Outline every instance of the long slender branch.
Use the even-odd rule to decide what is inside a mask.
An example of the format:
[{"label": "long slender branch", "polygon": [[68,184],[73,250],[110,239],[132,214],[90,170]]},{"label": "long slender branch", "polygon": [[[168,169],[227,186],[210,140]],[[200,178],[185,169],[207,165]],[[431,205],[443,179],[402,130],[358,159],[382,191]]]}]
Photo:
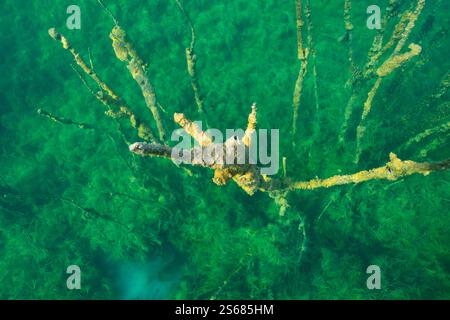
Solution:
[{"label": "long slender branch", "polygon": [[8,196],[12,198],[19,199],[22,201],[26,200],[35,201],[35,199],[40,199],[61,201],[75,207],[79,209],[86,214],[90,216],[94,216],[101,219],[114,223],[123,227],[130,231],[130,227],[126,225],[108,214],[102,213],[93,208],[89,208],[83,206],[73,199],[62,196],[50,194],[32,194],[24,193],[17,191],[13,188],[8,185],[0,185],[0,189],[4,196]]},{"label": "long slender branch", "polygon": [[356,93],[354,91],[354,85],[356,82],[356,67],[354,63],[353,56],[352,37],[353,39],[353,29],[354,27],[351,21],[351,11],[352,7],[351,0],[345,0],[344,5],[344,27],[346,31],[345,35],[342,38],[342,40],[346,40],[347,44],[347,57],[349,62],[350,76],[349,82],[351,83],[352,92],[351,96],[346,105],[344,111],[344,120],[341,126],[338,139],[339,143],[343,145],[344,137],[348,127],[350,118],[352,114],[355,101],[357,97]]},{"label": "long slender branch", "polygon": [[394,153],[390,153],[390,161],[384,166],[369,170],[362,171],[351,175],[339,175],[324,179],[315,179],[303,182],[293,182],[289,184],[288,189],[291,190],[299,190],[297,189],[310,190],[320,188],[327,188],[339,185],[352,184],[356,184],[367,181],[377,179],[396,180],[400,178],[414,174],[418,174],[427,175],[434,171],[448,170],[450,166],[450,159],[437,163],[420,163],[408,160],[401,161]]},{"label": "long slender branch", "polygon": [[[316,53],[315,46],[313,38],[313,26],[311,12],[311,4],[310,0],[306,0],[306,7],[305,14],[307,26],[307,41],[310,53],[311,53],[312,70],[313,78],[314,97],[315,103],[316,113],[316,117],[318,117],[319,107],[318,81],[318,77],[316,59]],[[318,119],[315,120],[318,121]]]},{"label": "long slender branch", "polygon": [[86,74],[94,81],[99,85],[99,87],[115,100],[120,100],[119,96],[103,81],[91,67],[87,65],[81,56],[76,50],[70,43],[66,37],[60,33],[54,28],[50,28],[48,31],[49,35],[55,40],[60,42],[63,48],[69,51],[72,55],[75,61],[80,67],[84,72]]},{"label": "long slender branch", "polygon": [[370,111],[372,107],[373,100],[381,84],[383,77],[378,77],[375,83],[369,93],[367,99],[364,104],[364,107],[360,122],[357,127],[356,132],[356,154],[354,162],[358,164],[361,151],[361,142],[365,134],[366,128],[365,122],[366,118]]},{"label": "long slender branch", "polygon": [[450,88],[450,73],[448,70],[440,82],[439,86],[436,92],[432,94],[432,99],[439,99],[447,93],[449,88]]},{"label": "long slender branch", "polygon": [[411,146],[412,144],[419,143],[423,140],[433,135],[441,133],[445,133],[449,131],[450,131],[450,122],[448,122],[441,125],[431,128],[427,129],[424,131],[418,134],[414,137],[410,139],[404,144],[403,148],[407,148]]},{"label": "long slender branch", "polygon": [[378,77],[374,85],[368,94],[367,100],[365,102],[363,111],[360,122],[357,128],[356,143],[356,150],[355,163],[359,162],[360,155],[362,151],[361,146],[361,140],[363,139],[366,130],[365,121],[372,108],[373,101],[375,97],[383,79],[403,64],[419,54],[422,50],[420,46],[416,44],[410,44],[409,47],[410,51],[402,54],[393,55],[387,60],[378,68],[377,73]]},{"label": "long slender branch", "polygon": [[351,0],[345,0],[344,5],[344,24],[346,32],[345,39],[347,41],[348,55],[348,60],[351,67],[353,64],[353,50],[352,46],[353,30],[354,27],[351,21],[351,17],[352,5]]},{"label": "long slender branch", "polygon": [[43,109],[39,108],[37,111],[38,114],[47,118],[55,122],[67,125],[73,125],[77,126],[82,129],[92,129],[96,128],[93,125],[85,123],[74,121],[73,120],[62,117],[57,116]]},{"label": "long slender branch", "polygon": [[[381,28],[377,32],[375,36],[368,54],[368,60],[364,68],[364,76],[367,78],[371,76],[381,55],[388,50],[390,46],[383,47],[383,40],[386,28],[391,19],[393,18],[395,10],[398,4],[398,0],[390,0],[386,8],[381,24]],[[399,24],[396,26],[397,32],[394,31],[393,35],[390,40],[391,47],[395,41],[394,37],[396,35],[400,36],[400,31],[405,29],[405,20],[401,19]]]},{"label": "long slender branch", "polygon": [[439,135],[433,139],[423,148],[418,152],[418,156],[419,158],[423,158],[428,157],[429,153],[439,148],[444,149],[445,149],[445,144],[449,145],[450,141],[450,132],[448,132],[443,134]]},{"label": "long slender branch", "polygon": [[320,130],[320,113],[318,81],[318,77],[316,55],[316,50],[314,41],[313,36],[313,26],[312,15],[311,2],[310,0],[306,0],[305,16],[306,20],[307,30],[307,40],[308,48],[310,53],[312,74],[313,87],[314,103],[315,107],[314,118],[312,125],[312,138],[310,139],[311,143],[308,143],[309,155],[312,153],[311,142],[316,140],[319,134]]},{"label": "long slender branch", "polygon": [[305,49],[303,47],[303,37],[302,30],[304,23],[302,19],[302,1],[300,0],[296,0],[296,21],[297,41],[297,45],[298,59],[300,60],[304,60],[306,55],[305,53]]},{"label": "long slender branch", "polygon": [[358,94],[356,92],[352,92],[352,93],[344,109],[344,120],[341,126],[338,137],[338,141],[341,146],[344,144],[345,140],[345,136],[349,127],[350,119],[353,113],[353,108],[358,98]]},{"label": "long slender branch", "polygon": [[297,125],[299,114],[300,105],[300,101],[303,89],[303,85],[304,81],[307,71],[307,66],[308,60],[306,59],[301,62],[301,64],[300,68],[295,85],[293,97],[293,108],[292,137],[292,141],[294,144],[296,139],[294,139],[294,138],[297,132]]},{"label": "long slender branch", "polygon": [[196,67],[197,57],[194,51],[195,41],[196,37],[195,36],[195,31],[193,23],[188,14],[184,8],[180,0],[175,0],[177,5],[185,18],[188,24],[191,31],[191,39],[190,46],[186,50],[186,56],[187,70],[190,77],[192,89],[193,89],[195,101],[197,106],[198,112],[202,115],[204,112],[204,104],[203,99],[201,93],[200,87],[196,72]]},{"label": "long slender branch", "polygon": [[415,24],[421,13],[425,5],[425,0],[418,0],[416,8],[415,8],[414,12],[409,15],[409,21],[400,37],[400,39],[395,48],[394,51],[393,55],[397,55],[402,49],[409,37],[411,32],[415,26]]},{"label": "long slender branch", "polygon": [[300,101],[303,89],[303,84],[305,76],[307,72],[308,61],[309,53],[309,49],[303,47],[303,37],[302,30],[304,23],[302,17],[302,0],[296,0],[296,14],[297,36],[297,46],[298,58],[300,61],[300,67],[295,85],[293,96],[293,106],[292,129],[292,143],[295,144],[294,136],[296,135],[300,104]]}]

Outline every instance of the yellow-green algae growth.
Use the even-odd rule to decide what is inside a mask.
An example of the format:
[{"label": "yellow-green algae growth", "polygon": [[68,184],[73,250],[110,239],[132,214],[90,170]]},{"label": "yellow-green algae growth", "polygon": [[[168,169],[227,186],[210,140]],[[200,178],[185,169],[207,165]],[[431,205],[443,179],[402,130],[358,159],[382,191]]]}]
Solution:
[{"label": "yellow-green algae growth", "polygon": [[[147,298],[234,299],[450,299],[450,195],[449,172],[417,163],[438,163],[450,158],[448,127],[450,113],[448,100],[449,2],[444,0],[426,1],[379,0],[383,15],[383,32],[366,28],[368,1],[296,1],[200,0],[104,1],[117,20],[113,21],[96,1],[78,1],[82,15],[81,30],[66,30],[68,1],[29,2],[6,0],[9,10],[2,10],[0,124],[0,298],[53,299]],[[234,182],[219,186],[212,182],[212,171],[201,167],[177,167],[166,159],[141,157],[128,151],[129,143],[144,140],[163,144],[178,126],[173,119],[174,113],[182,113],[191,120],[208,118],[208,126],[218,128],[246,128],[252,102],[257,102],[257,128],[280,128],[280,154],[285,158],[287,181],[267,191],[268,177],[261,178],[262,189],[251,196]],[[366,289],[366,267],[378,264],[383,272],[381,290]],[[79,265],[83,273],[81,290],[66,289],[67,266]],[[64,49],[75,48],[90,75],[73,72],[80,64]],[[49,38],[48,29],[53,27],[71,41],[60,44]],[[114,49],[108,35],[126,35],[116,39]],[[117,22],[124,33],[111,33]],[[339,186],[335,181],[364,182]],[[331,188],[307,190],[321,184]],[[101,78],[92,82],[92,70]],[[365,179],[368,174],[380,179]]]}]

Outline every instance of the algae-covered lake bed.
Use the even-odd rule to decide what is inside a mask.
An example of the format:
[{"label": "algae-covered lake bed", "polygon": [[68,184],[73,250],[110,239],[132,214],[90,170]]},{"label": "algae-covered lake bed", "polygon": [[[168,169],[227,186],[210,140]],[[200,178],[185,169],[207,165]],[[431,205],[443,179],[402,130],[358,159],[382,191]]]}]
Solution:
[{"label": "algae-covered lake bed", "polygon": [[326,299],[375,300],[450,299],[450,73],[449,0],[170,0],[38,1],[4,0],[0,16],[0,165],[0,299],[156,299],[313,300]]}]

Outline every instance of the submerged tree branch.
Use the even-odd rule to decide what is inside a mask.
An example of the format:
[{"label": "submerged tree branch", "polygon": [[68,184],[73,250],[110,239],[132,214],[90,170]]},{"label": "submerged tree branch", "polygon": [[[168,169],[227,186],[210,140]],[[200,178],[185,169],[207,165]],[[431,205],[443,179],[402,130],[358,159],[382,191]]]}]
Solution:
[{"label": "submerged tree branch", "polygon": [[185,18],[189,26],[191,33],[191,41],[189,46],[186,50],[186,56],[187,70],[190,77],[192,89],[193,89],[195,101],[197,106],[198,112],[203,115],[204,111],[204,104],[196,71],[196,67],[197,57],[194,51],[195,41],[196,39],[194,26],[192,21],[188,14],[184,8],[180,0],[175,0],[178,7]]},{"label": "submerged tree branch", "polygon": [[339,185],[352,184],[356,184],[367,181],[383,179],[392,181],[407,176],[414,174],[421,174],[425,176],[434,171],[448,170],[450,166],[450,159],[437,163],[420,163],[409,160],[400,160],[394,153],[390,153],[390,161],[384,166],[369,170],[365,170],[351,175],[339,175],[324,179],[315,179],[304,182],[294,182],[290,184],[288,188],[291,190],[301,189],[306,190],[310,190],[320,188],[327,188]]},{"label": "submerged tree branch", "polygon": [[143,61],[126,38],[126,33],[119,25],[115,25],[110,34],[114,51],[118,59],[122,61],[127,62],[128,66],[127,67],[133,78],[139,86],[147,106],[150,110],[156,123],[159,135],[159,138],[161,142],[165,143],[166,134],[162,122],[157,104],[155,91],[146,74],[145,65]]},{"label": "submerged tree branch", "polygon": [[[356,150],[354,162],[358,164],[362,150],[361,143],[366,131],[365,121],[372,108],[372,104],[383,79],[392,73],[405,63],[421,53],[422,47],[412,42],[408,47],[409,51],[405,53],[400,53],[410,34],[415,25],[415,23],[422,11],[425,4],[425,0],[418,0],[417,5],[414,12],[408,12],[404,14],[399,24],[400,28],[395,30],[394,31],[392,38],[399,39],[397,44],[392,54],[380,65],[376,71],[377,79],[371,90],[369,91],[367,99],[364,104],[364,107],[362,115],[356,131]],[[407,24],[405,20],[409,21]],[[407,19],[404,18],[406,15]],[[399,32],[404,28],[403,31]]]},{"label": "submerged tree branch", "polygon": [[[283,160],[284,175],[281,179],[269,177],[261,173],[262,168],[246,159],[243,163],[239,160],[239,148],[243,148],[246,156],[253,144],[253,136],[256,130],[257,120],[257,107],[254,103],[247,119],[247,127],[243,137],[234,136],[221,143],[217,143],[195,123],[186,118],[183,113],[174,113],[174,120],[184,131],[196,140],[199,145],[188,149],[177,149],[166,145],[165,133],[158,109],[155,92],[146,74],[144,63],[127,39],[125,32],[118,24],[116,19],[107,11],[114,21],[115,25],[110,34],[114,51],[118,59],[127,63],[129,71],[140,87],[147,106],[151,111],[158,130],[160,143],[156,143],[149,128],[141,123],[116,93],[101,80],[92,67],[87,65],[76,50],[70,44],[67,39],[53,28],[49,30],[50,36],[61,43],[64,49],[69,50],[78,65],[102,90],[96,94],[80,74],[80,78],[94,96],[109,108],[107,115],[114,118],[126,116],[141,138],[152,142],[137,142],[129,145],[129,150],[137,155],[163,158],[174,160],[174,155],[182,159],[186,164],[208,168],[214,171],[213,182],[221,186],[232,180],[249,195],[253,195],[256,191],[266,192],[276,201],[282,215],[290,207],[286,199],[289,192],[296,190],[310,190],[348,184],[356,184],[372,180],[394,180],[414,174],[427,175],[434,171],[447,170],[450,166],[450,159],[439,163],[416,162],[409,160],[400,160],[394,153],[390,153],[390,161],[383,166],[346,175],[338,175],[324,179],[315,178],[309,181],[293,181],[286,177],[285,160]],[[409,46],[410,52],[400,53],[404,46],[426,1],[418,0],[416,10],[404,13],[391,38],[383,47],[378,43],[366,66],[366,74],[357,76],[367,80],[377,79],[368,94],[357,131],[357,158],[361,151],[360,143],[365,129],[365,120],[372,109],[372,104],[382,80],[412,58],[420,53],[421,47],[413,42]],[[296,0],[297,50],[300,67],[293,95],[293,112],[292,135],[296,133],[300,102],[305,77],[308,68],[309,52],[313,57],[313,65],[316,105],[318,110],[317,83],[317,74],[315,68],[314,46],[311,33],[312,29],[310,1],[307,1],[305,14],[308,25],[308,48],[304,48],[303,38],[302,1]],[[187,50],[187,64],[193,87],[199,112],[203,110],[195,74],[195,56],[193,52],[195,33],[191,22],[180,2],[175,0],[188,21],[191,29],[192,38],[190,46]],[[82,128],[90,128],[87,124],[80,123],[53,115],[41,109],[40,114],[57,122],[76,125]],[[346,32],[351,38],[352,25],[350,19],[351,0],[346,0],[344,4],[344,16]],[[448,131],[448,123],[419,135],[409,141],[418,141],[432,134]],[[353,92],[346,110],[346,122],[350,117],[352,108],[358,96]],[[393,53],[384,62],[378,61],[382,54],[394,46]],[[442,97],[450,82],[446,76],[443,81],[442,89],[438,93],[438,98]],[[209,161],[203,157],[205,150],[209,152]],[[348,57],[351,63],[353,59],[351,50]],[[397,1],[391,0],[389,4],[393,7]],[[97,1],[107,10],[101,0]]]},{"label": "submerged tree branch", "polygon": [[109,109],[106,113],[106,115],[116,119],[120,117],[127,117],[132,127],[137,129],[139,137],[147,141],[156,141],[150,128],[137,117],[126,104],[96,73],[92,66],[88,66],[76,49],[72,47],[67,39],[54,28],[50,28],[48,32],[51,37],[61,43],[64,49],[68,50],[73,56],[75,61],[80,67],[86,75],[88,75],[102,90],[96,93],[87,82],[79,71],[75,69],[80,79],[92,95],[93,95],[103,104]]},{"label": "submerged tree branch", "polygon": [[42,116],[46,117],[55,122],[67,125],[73,125],[77,126],[82,129],[92,129],[96,128],[92,125],[85,123],[74,121],[73,120],[62,117],[57,116],[43,109],[39,108],[37,111],[38,114]]},{"label": "submerged tree branch", "polygon": [[303,47],[303,35],[302,31],[304,23],[302,17],[302,0],[296,0],[296,15],[297,37],[297,48],[298,58],[300,61],[300,67],[295,85],[293,96],[293,105],[292,128],[292,142],[295,146],[295,137],[297,130],[297,125],[299,113],[301,94],[302,96],[303,86],[304,80],[307,72],[309,53],[309,49]]}]

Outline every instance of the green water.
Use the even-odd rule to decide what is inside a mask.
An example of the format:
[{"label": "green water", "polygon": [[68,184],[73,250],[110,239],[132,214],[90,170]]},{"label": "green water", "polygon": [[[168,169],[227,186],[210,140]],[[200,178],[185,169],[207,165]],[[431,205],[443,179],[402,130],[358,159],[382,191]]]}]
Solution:
[{"label": "green water", "polygon": [[[0,181],[0,299],[128,299],[133,298],[204,299],[450,299],[450,172],[408,176],[396,181],[376,180],[361,184],[290,193],[287,199],[291,206],[281,218],[277,204],[264,192],[249,196],[233,182],[221,187],[211,182],[212,172],[204,168],[192,168],[193,177],[164,159],[141,158],[129,152],[116,122],[104,115],[105,107],[92,96],[69,65],[74,63],[70,54],[48,36],[47,29],[57,27],[88,62],[89,51],[96,71],[156,132],[156,128],[138,87],[123,63],[115,57],[108,35],[114,23],[95,1],[77,0],[81,10],[81,30],[66,29],[66,9],[73,1],[41,1],[3,0],[0,10]],[[209,126],[223,130],[227,128],[244,128],[251,103],[258,103],[258,127],[280,129],[280,155],[287,158],[287,175],[295,181],[351,173],[384,165],[390,152],[396,152],[401,159],[432,162],[450,158],[448,130],[403,148],[406,142],[419,133],[450,121],[448,92],[433,98],[450,67],[449,0],[428,0],[405,46],[413,42],[422,46],[422,52],[383,80],[367,120],[360,162],[355,165],[355,134],[364,101],[374,80],[353,87],[358,96],[343,145],[338,145],[338,137],[351,91],[347,41],[338,41],[345,33],[343,18],[344,0],[312,0],[312,34],[316,51],[318,110],[316,104],[311,61],[305,80],[297,126],[296,147],[292,148],[292,95],[300,64],[297,58],[295,0],[183,0],[184,7],[194,23],[196,35],[197,72]],[[126,1],[120,0],[107,3],[148,66],[149,77],[166,112],[161,111],[168,133],[177,128],[172,119],[173,112],[182,112],[192,119],[199,118],[186,68],[185,49],[190,43],[190,29],[174,0]],[[364,65],[376,31],[366,28],[366,8],[375,1],[354,0],[352,10],[354,63],[360,70]],[[52,114],[96,126],[93,130],[57,123],[37,114],[38,107]],[[66,267],[77,264],[81,270],[81,290],[66,289]],[[381,290],[367,290],[367,266],[378,265],[382,271]],[[402,13],[418,2],[403,0],[399,4],[386,31],[385,42]],[[129,142],[140,140],[125,122],[120,122]],[[305,221],[306,242],[299,226],[301,219]],[[384,14],[388,0],[377,0]]]}]

